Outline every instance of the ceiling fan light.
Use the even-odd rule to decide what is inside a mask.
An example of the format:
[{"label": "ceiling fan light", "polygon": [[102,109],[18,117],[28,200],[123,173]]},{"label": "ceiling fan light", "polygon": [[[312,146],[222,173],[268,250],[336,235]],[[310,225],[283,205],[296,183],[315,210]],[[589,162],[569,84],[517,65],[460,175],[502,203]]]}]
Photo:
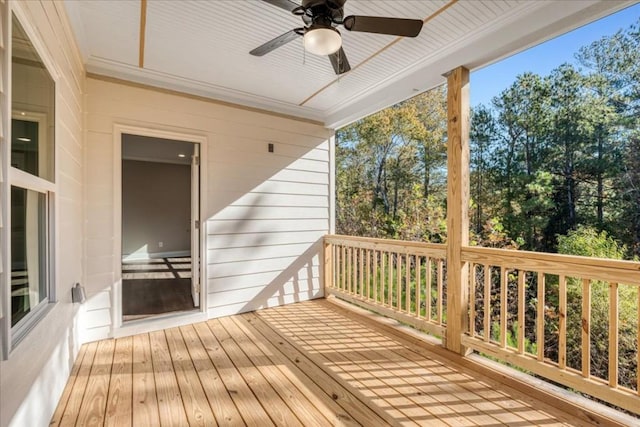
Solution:
[{"label": "ceiling fan light", "polygon": [[304,46],[307,51],[313,54],[325,56],[335,53],[340,49],[342,42],[340,34],[336,29],[322,27],[320,28],[312,28],[304,34]]}]

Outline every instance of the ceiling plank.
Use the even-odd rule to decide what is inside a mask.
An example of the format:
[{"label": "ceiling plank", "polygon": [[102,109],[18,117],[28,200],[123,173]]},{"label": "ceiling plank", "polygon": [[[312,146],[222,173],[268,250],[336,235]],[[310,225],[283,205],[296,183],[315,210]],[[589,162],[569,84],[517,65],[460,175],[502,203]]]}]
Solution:
[{"label": "ceiling plank", "polygon": [[[351,71],[352,72],[361,66],[365,64],[400,41],[406,37],[398,37],[374,53],[352,68]],[[339,76],[319,89],[301,102],[298,106],[303,106],[315,97],[334,84],[340,80],[341,76]],[[452,0],[446,4],[429,16],[424,19],[422,23],[426,23],[439,15],[453,5],[459,1],[457,0]]]},{"label": "ceiling plank", "polygon": [[146,28],[147,6],[147,0],[141,0],[140,22],[139,49],[139,68],[144,68],[144,63],[145,41]]}]

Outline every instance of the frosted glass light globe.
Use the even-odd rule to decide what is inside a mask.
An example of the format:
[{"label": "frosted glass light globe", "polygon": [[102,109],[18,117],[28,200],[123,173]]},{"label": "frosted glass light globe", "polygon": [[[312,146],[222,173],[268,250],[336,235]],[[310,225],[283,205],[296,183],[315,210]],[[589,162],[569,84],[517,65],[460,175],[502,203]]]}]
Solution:
[{"label": "frosted glass light globe", "polygon": [[340,34],[334,28],[312,28],[304,34],[304,46],[307,51],[313,54],[326,56],[334,53],[340,49],[342,42]]}]

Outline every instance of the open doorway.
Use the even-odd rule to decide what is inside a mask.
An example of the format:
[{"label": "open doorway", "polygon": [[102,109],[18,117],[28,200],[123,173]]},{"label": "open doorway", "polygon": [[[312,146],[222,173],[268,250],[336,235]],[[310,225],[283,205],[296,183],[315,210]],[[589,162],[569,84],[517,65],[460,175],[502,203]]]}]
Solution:
[{"label": "open doorway", "polygon": [[122,314],[124,322],[172,313],[189,312],[197,309],[200,301],[199,284],[199,145],[195,143],[128,134],[122,134]]}]

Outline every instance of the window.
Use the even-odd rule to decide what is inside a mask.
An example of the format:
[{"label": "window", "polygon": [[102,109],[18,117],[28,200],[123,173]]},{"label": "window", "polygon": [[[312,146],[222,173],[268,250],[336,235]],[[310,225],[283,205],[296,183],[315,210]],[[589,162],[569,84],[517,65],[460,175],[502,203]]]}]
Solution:
[{"label": "window", "polygon": [[54,127],[55,83],[24,29],[14,14],[12,18],[11,105],[12,111],[9,183],[11,190],[9,194],[10,220],[9,236],[10,293],[10,333],[12,345],[20,341],[42,316],[47,306],[52,300],[52,226],[53,213],[52,206],[55,194],[54,141]]}]

